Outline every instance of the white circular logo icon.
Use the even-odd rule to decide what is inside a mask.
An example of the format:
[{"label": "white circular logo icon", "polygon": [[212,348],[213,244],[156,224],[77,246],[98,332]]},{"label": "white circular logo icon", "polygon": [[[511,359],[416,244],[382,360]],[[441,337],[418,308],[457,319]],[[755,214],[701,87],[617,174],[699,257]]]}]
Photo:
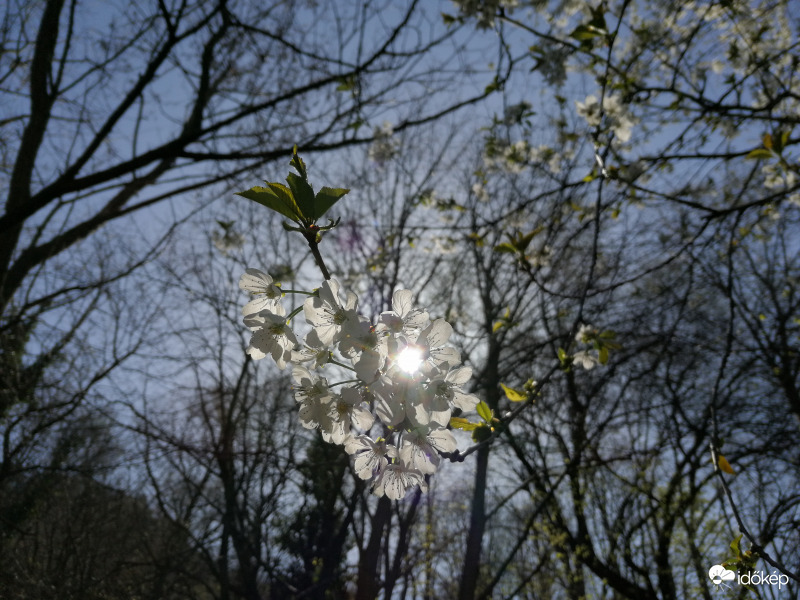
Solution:
[{"label": "white circular logo icon", "polygon": [[735,573],[721,565],[715,565],[710,568],[708,573],[710,578],[715,585],[718,585],[726,581],[734,580],[735,576]]}]

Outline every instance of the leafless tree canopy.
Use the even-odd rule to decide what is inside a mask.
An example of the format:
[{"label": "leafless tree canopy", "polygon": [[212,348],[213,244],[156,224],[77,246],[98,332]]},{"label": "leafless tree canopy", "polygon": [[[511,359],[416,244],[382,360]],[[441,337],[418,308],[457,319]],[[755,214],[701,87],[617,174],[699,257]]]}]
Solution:
[{"label": "leafless tree canopy", "polygon": [[[792,1],[661,2],[305,0],[10,1],[0,20],[0,476],[0,597],[7,598],[395,599],[711,598],[721,590],[708,569],[721,564],[737,574],[774,573],[783,583],[750,586],[728,579],[738,597],[795,598],[800,590],[800,294],[800,202],[798,14]],[[249,333],[241,320],[240,274],[249,266],[266,270],[288,290],[314,290],[323,278],[301,237],[284,229],[277,215],[232,193],[284,177],[294,145],[307,161],[313,183],[352,189],[329,213],[342,219],[318,244],[331,275],[358,294],[365,315],[387,311],[396,288],[412,289],[417,303],[452,324],[463,361],[473,369],[472,388],[493,418],[460,414],[478,428],[458,433],[459,451],[443,455],[426,494],[415,488],[399,503],[375,497],[344,451],[300,424],[288,373],[245,354]],[[285,306],[300,307],[305,295],[288,291]]]}]

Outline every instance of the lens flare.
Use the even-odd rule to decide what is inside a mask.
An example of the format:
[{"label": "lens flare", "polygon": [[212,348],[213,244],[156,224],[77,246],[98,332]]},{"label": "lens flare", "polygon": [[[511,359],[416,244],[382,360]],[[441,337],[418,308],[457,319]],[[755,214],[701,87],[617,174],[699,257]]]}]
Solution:
[{"label": "lens flare", "polygon": [[417,371],[423,362],[423,355],[420,349],[412,346],[406,346],[397,356],[395,360],[400,369],[409,374],[411,374]]}]

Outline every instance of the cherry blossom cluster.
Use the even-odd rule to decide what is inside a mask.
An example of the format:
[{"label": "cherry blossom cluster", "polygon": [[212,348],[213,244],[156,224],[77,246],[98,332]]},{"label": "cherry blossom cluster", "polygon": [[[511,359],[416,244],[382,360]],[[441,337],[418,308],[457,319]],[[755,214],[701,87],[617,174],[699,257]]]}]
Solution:
[{"label": "cherry blossom cluster", "polygon": [[626,142],[630,139],[633,128],[638,120],[632,116],[618,95],[604,95],[602,101],[602,109],[599,99],[593,95],[588,95],[584,102],[575,102],[578,115],[585,119],[590,126],[599,127],[605,118],[607,128],[611,130],[619,141]]},{"label": "cherry blossom cluster", "polygon": [[[575,364],[582,366],[585,370],[590,370],[600,363],[599,357],[588,349],[577,351],[572,357]],[[581,324],[574,340],[579,344],[587,345],[591,343],[593,339],[597,336],[598,330],[589,325]]]},{"label": "cherry blossom cluster", "polygon": [[[418,485],[424,492],[427,488],[426,476],[435,473],[441,459],[439,452],[453,452],[457,446],[455,438],[447,428],[453,410],[472,411],[480,401],[477,397],[461,390],[473,374],[470,367],[462,366],[459,350],[447,344],[453,329],[444,319],[431,320],[426,309],[413,307],[411,290],[397,290],[393,295],[392,310],[384,312],[373,322],[358,313],[356,294],[342,290],[336,280],[328,280],[288,317],[282,303],[284,293],[268,274],[256,269],[247,269],[240,279],[240,288],[253,296],[243,309],[244,323],[253,333],[246,352],[256,361],[270,355],[281,370],[291,364],[295,399],[298,405],[300,424],[309,429],[319,429],[325,440],[340,445],[353,456],[356,473],[362,479],[372,481],[374,494],[396,500],[403,498],[408,490]],[[300,343],[290,324],[290,318],[301,311],[311,328]],[[327,367],[333,371],[351,370],[353,379],[331,384],[321,373]]]}]

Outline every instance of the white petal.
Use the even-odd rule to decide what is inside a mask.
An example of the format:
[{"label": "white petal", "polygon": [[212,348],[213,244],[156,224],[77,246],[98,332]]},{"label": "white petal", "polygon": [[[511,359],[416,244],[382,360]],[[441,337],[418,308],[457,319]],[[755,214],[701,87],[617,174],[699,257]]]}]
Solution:
[{"label": "white petal", "polygon": [[454,452],[457,448],[457,443],[451,432],[445,429],[440,429],[432,431],[428,434],[427,438],[432,447],[442,452]]},{"label": "white petal", "polygon": [[430,351],[432,361],[438,366],[442,367],[446,364],[449,369],[461,363],[461,356],[456,348],[449,346],[442,348],[435,348]]},{"label": "white petal", "polygon": [[323,308],[325,304],[320,298],[314,297],[309,297],[304,303],[303,307],[305,319],[312,325],[315,325],[319,323],[325,322],[328,320]]},{"label": "white petal", "polygon": [[372,447],[367,436],[363,435],[353,436],[348,440],[344,443],[345,451],[349,454],[353,454],[362,450],[371,449]]},{"label": "white petal", "polygon": [[377,379],[379,375],[378,371],[383,361],[381,357],[377,352],[365,350],[354,364],[355,371],[360,380],[368,384],[372,383]]},{"label": "white petal", "polygon": [[251,338],[250,343],[247,349],[247,353],[255,360],[259,360],[265,357],[271,350],[271,344],[272,337],[269,333],[262,329],[255,331]]},{"label": "white petal", "polygon": [[395,399],[385,399],[382,397],[376,397],[375,406],[375,410],[378,417],[386,426],[394,426],[400,424],[406,416],[406,412],[400,402]]},{"label": "white petal", "polygon": [[442,411],[432,411],[430,414],[430,419],[429,424],[430,426],[434,425],[442,428],[446,427],[449,423],[453,412],[449,409]]},{"label": "white petal", "polygon": [[322,323],[315,326],[314,331],[315,331],[317,340],[319,341],[321,346],[327,346],[333,343],[341,329],[337,325],[330,323]]},{"label": "white petal", "polygon": [[458,368],[452,369],[448,372],[444,380],[454,385],[460,386],[467,382],[470,378],[472,374],[472,368],[467,366],[463,366]]},{"label": "white petal", "polygon": [[453,399],[453,405],[465,412],[473,411],[476,408],[480,401],[478,397],[472,394],[467,394],[460,390],[454,390]]},{"label": "white petal", "polygon": [[428,312],[421,309],[415,309],[412,313],[406,316],[404,320],[407,328],[422,329],[428,325],[429,317]]},{"label": "white petal", "polygon": [[421,471],[422,473],[431,474],[435,472],[440,458],[433,452],[433,448],[427,443],[420,443],[420,440],[414,440],[405,443],[400,451],[400,459],[409,467]]},{"label": "white petal", "polygon": [[257,269],[248,268],[244,274],[240,277],[239,284],[240,289],[256,293],[264,292],[265,290],[273,281],[272,277],[266,273]]},{"label": "white petal", "polygon": [[292,374],[293,379],[296,384],[306,387],[312,385],[313,385],[314,379],[308,369],[302,366],[297,365],[293,367]]},{"label": "white petal", "polygon": [[358,304],[358,297],[354,292],[348,291],[346,295],[346,301],[344,306],[345,310],[352,311],[356,309]]},{"label": "white petal", "polygon": [[352,409],[351,416],[351,421],[353,425],[364,431],[369,431],[374,422],[374,417],[366,408],[366,403],[362,406],[357,406]]},{"label": "white petal", "polygon": [[398,500],[404,497],[408,489],[406,478],[402,474],[393,472],[392,471],[391,475],[387,473],[386,480],[384,487],[386,496],[393,500]]},{"label": "white petal", "polygon": [[452,326],[446,321],[440,318],[433,322],[426,331],[428,331],[427,338],[428,346],[431,348],[438,348],[444,346],[452,335],[453,331]]},{"label": "white petal", "polygon": [[242,309],[242,314],[246,316],[265,310],[281,316],[285,316],[285,310],[280,301],[280,299],[271,299],[263,295],[255,298],[248,302]]},{"label": "white petal", "polygon": [[378,456],[374,451],[365,451],[358,455],[354,462],[354,466],[358,475],[362,479],[370,479],[375,473],[380,471],[388,464],[388,460],[382,456]]},{"label": "white petal", "polygon": [[339,296],[340,284],[336,279],[325,280],[320,289],[319,298],[331,305],[336,306],[340,306]]},{"label": "white petal", "polygon": [[412,308],[412,299],[413,295],[410,290],[401,290],[394,291],[392,305],[394,312],[401,317],[404,317]]}]

